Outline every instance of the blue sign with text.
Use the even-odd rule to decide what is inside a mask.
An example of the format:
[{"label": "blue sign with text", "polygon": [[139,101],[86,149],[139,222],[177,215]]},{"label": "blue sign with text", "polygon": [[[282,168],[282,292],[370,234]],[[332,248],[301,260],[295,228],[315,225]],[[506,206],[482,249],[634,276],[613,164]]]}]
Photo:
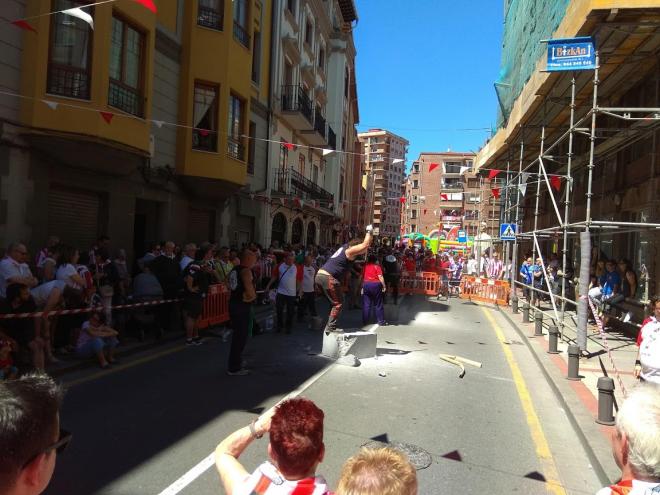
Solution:
[{"label": "blue sign with text", "polygon": [[500,225],[500,239],[504,241],[514,241],[516,238],[516,229],[517,225],[515,224],[504,223]]},{"label": "blue sign with text", "polygon": [[467,241],[467,235],[465,230],[460,230],[459,229],[457,238],[458,242],[462,243],[466,243]]},{"label": "blue sign with text", "polygon": [[547,65],[547,71],[551,72],[558,71],[583,70],[596,69],[596,59],[594,43],[592,37],[580,37],[578,38],[548,40]]}]

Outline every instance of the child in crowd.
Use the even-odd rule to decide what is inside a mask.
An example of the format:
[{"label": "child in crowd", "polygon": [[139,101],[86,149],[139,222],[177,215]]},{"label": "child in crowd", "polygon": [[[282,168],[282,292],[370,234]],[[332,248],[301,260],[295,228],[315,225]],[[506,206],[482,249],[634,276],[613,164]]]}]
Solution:
[{"label": "child in crowd", "polygon": [[117,337],[119,332],[103,324],[103,314],[96,312],[90,314],[89,320],[84,323],[77,342],[76,351],[79,356],[83,358],[97,357],[100,368],[105,369],[115,362],[114,355],[114,350],[118,343]]},{"label": "child in crowd", "polygon": [[17,377],[18,371],[17,367],[15,367],[13,363],[12,352],[12,345],[10,341],[6,340],[0,340],[0,380],[13,379]]}]

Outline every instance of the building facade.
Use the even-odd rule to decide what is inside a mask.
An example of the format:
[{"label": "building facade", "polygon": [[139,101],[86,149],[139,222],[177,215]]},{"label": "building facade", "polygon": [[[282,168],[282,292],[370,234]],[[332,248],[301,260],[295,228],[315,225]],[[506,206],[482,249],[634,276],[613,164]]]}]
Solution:
[{"label": "building facade", "polygon": [[[83,9],[93,18],[94,29],[85,20],[62,13],[30,19],[34,32],[10,26],[2,30],[3,91],[7,93],[0,98],[0,143],[3,216],[0,220],[0,245],[20,238],[34,249],[54,234],[64,242],[86,250],[99,235],[109,235],[113,249],[123,248],[140,256],[149,242],[170,238],[178,242],[211,240],[224,243],[236,239],[226,212],[234,195],[248,183],[248,136],[253,97],[262,103],[269,87],[255,91],[252,76],[256,29],[268,30],[271,2],[206,0],[192,1],[175,0],[159,3],[157,14],[134,2],[116,2]],[[3,18],[18,19],[90,3],[70,0],[19,1],[1,4]],[[264,33],[259,48],[262,74],[268,73],[269,33]],[[256,222],[246,219],[244,229],[254,231]]]},{"label": "building facade", "polygon": [[[599,258],[629,259],[638,277],[636,298],[644,300],[657,291],[660,274],[660,257],[657,250],[649,247],[660,245],[660,168],[657,164],[659,89],[660,1],[632,2],[621,0],[563,0],[552,4],[538,0],[523,2],[505,2],[505,20],[501,78],[497,83],[499,102],[499,129],[480,151],[476,160],[477,167],[522,170],[529,174],[522,190],[516,173],[511,175],[509,205],[503,214],[503,220],[516,223],[525,236],[520,238],[519,253],[535,251],[534,234],[543,254],[555,253],[571,262],[587,259],[593,267]],[[577,36],[592,36],[599,55],[598,82],[594,85],[594,70],[575,71],[575,122],[591,122],[591,114],[595,115],[594,126],[586,134],[570,128],[572,73],[550,73],[545,71],[545,51],[539,40],[572,38]],[[588,230],[593,248],[583,253],[577,233]],[[533,10],[542,21],[531,28],[525,21]],[[553,184],[543,178],[543,173],[556,176]],[[552,150],[539,159],[539,149]]]},{"label": "building facade", "polygon": [[401,196],[405,165],[409,142],[404,138],[386,130],[380,129],[371,129],[358,134],[364,155],[364,173],[366,179],[367,212],[366,221],[373,224],[375,234],[383,238],[395,239],[401,233]]},{"label": "building facade", "polygon": [[335,242],[342,237],[342,222],[347,188],[350,184],[345,180],[353,161],[342,151],[349,151],[355,122],[358,117],[356,102],[351,102],[351,86],[355,84],[355,48],[353,42],[352,23],[357,20],[357,13],[352,0],[274,0],[274,13],[272,54],[272,80],[271,87],[272,119],[270,129],[269,155],[271,163],[267,195],[272,203],[269,209],[270,227],[263,242],[318,244]]}]

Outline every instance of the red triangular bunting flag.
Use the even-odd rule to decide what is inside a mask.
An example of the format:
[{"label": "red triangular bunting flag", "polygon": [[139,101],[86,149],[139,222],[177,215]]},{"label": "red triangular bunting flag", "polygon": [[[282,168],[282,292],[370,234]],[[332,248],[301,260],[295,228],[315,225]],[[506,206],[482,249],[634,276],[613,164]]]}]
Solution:
[{"label": "red triangular bunting flag", "polygon": [[431,163],[429,166],[429,170],[427,171],[431,172],[435,169],[439,167],[439,164],[437,163]]},{"label": "red triangular bunting flag", "polygon": [[114,114],[110,112],[100,111],[98,112],[107,124],[110,124],[114,116]]},{"label": "red triangular bunting flag", "polygon": [[210,133],[209,130],[205,129],[197,129],[198,133],[203,137],[205,137],[209,136]]},{"label": "red triangular bunting flag", "polygon": [[404,197],[400,197],[400,203],[404,203],[406,202],[406,198]]},{"label": "red triangular bunting flag", "polygon": [[281,144],[288,150],[291,151],[295,148],[295,145],[293,143],[289,143],[285,142]]},{"label": "red triangular bunting flag", "polygon": [[28,21],[22,20],[15,20],[17,21],[13,21],[10,23],[24,30],[31,31],[35,33],[37,33],[36,29],[27,22]]},{"label": "red triangular bunting flag", "polygon": [[550,185],[558,192],[560,191],[561,187],[561,178],[558,176],[551,176],[549,180],[550,180]]},{"label": "red triangular bunting flag", "polygon": [[136,2],[142,5],[149,10],[155,13],[157,12],[157,10],[156,5],[155,5],[153,0],[133,0]]},{"label": "red triangular bunting flag", "polygon": [[495,199],[499,199],[500,195],[500,189],[498,188],[492,188],[491,192],[495,198]]},{"label": "red triangular bunting flag", "polygon": [[446,200],[445,201],[449,199],[447,194],[442,194],[440,195],[442,200]]},{"label": "red triangular bunting flag", "polygon": [[500,172],[500,170],[490,170],[489,173],[488,178],[491,180],[495,178]]}]

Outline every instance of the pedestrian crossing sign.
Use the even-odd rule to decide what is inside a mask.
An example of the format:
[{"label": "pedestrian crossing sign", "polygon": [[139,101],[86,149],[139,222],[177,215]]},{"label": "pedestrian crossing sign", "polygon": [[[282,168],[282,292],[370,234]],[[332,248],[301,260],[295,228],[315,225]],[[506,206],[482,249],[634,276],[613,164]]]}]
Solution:
[{"label": "pedestrian crossing sign", "polygon": [[505,223],[500,225],[500,239],[504,241],[514,241],[516,237],[516,224]]}]

